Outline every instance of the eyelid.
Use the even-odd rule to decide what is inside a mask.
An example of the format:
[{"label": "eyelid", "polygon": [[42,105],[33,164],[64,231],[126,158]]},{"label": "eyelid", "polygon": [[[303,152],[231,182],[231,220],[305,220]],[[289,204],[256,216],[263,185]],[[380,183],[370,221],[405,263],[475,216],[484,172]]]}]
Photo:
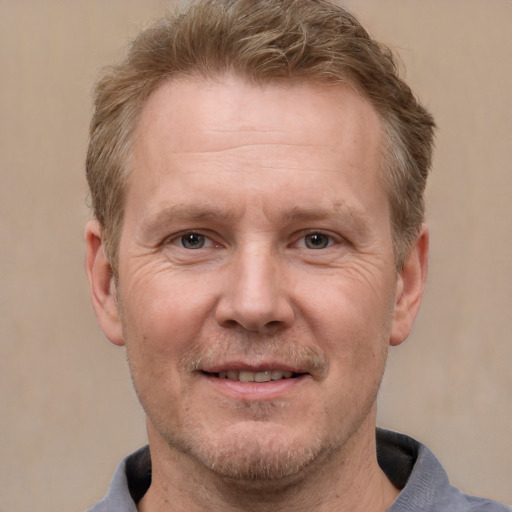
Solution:
[{"label": "eyelid", "polygon": [[206,234],[203,230],[199,229],[188,229],[173,234],[166,237],[163,241],[161,245],[164,246],[173,245],[182,249],[189,250],[193,250],[183,247],[181,241],[185,236],[194,234],[203,237],[205,241],[205,245],[199,249],[207,249],[213,247],[220,247],[220,244],[215,241],[211,235]]},{"label": "eyelid", "polygon": [[[205,240],[205,245],[201,248],[204,249],[214,247],[222,247],[223,245],[215,240],[216,237],[212,234],[201,229],[187,229],[168,236],[161,243],[162,246],[173,245],[183,249],[190,250],[182,246],[180,242],[183,237],[187,235],[194,234],[202,236]],[[310,235],[318,234],[329,238],[330,243],[323,249],[326,249],[335,245],[349,243],[345,237],[327,230],[319,229],[308,229],[306,230],[302,230],[294,234],[292,238],[292,242],[288,245],[291,247],[297,247],[302,243],[302,247],[298,247],[310,250],[312,249],[305,247],[304,238]]]},{"label": "eyelid", "polygon": [[[319,248],[316,250],[324,250],[330,247],[346,242],[345,238],[338,234],[333,233],[327,230],[317,229],[310,229],[297,233],[294,237],[294,242],[290,245],[293,247],[302,248],[310,250],[314,250],[305,246],[304,240],[308,236],[317,234],[329,238],[330,242],[325,248]],[[303,242],[302,246],[298,245]]]}]

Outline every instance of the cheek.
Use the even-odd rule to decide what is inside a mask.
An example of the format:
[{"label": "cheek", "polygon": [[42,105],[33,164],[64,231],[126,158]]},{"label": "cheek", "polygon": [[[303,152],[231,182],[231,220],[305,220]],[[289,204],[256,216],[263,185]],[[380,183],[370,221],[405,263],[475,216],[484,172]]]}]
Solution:
[{"label": "cheek", "polygon": [[337,276],[333,276],[330,280],[315,288],[316,293],[307,295],[304,287],[297,290],[300,296],[309,298],[301,303],[302,313],[314,339],[321,349],[325,351],[328,358],[333,385],[347,399],[378,387],[384,368],[388,350],[394,300],[393,287],[388,283],[384,283],[381,276],[380,286],[368,286],[367,282],[354,277],[350,278]]},{"label": "cheek", "polygon": [[133,372],[143,373],[137,368],[142,367],[152,372],[152,378],[169,378],[177,372],[180,359],[185,351],[198,339],[204,326],[210,321],[213,299],[210,295],[204,293],[203,288],[175,276],[160,274],[132,284],[121,297],[121,318],[128,355]]},{"label": "cheek", "polygon": [[366,344],[376,342],[381,343],[383,334],[387,334],[390,329],[395,295],[393,286],[381,278],[370,283],[365,279],[358,275],[341,272],[337,275],[325,276],[321,279],[302,279],[297,286],[295,295],[298,306],[307,323],[318,333],[318,340],[326,339],[334,343],[336,350],[353,350],[359,343]]},{"label": "cheek", "polygon": [[131,287],[126,300],[122,301],[122,313],[121,318],[128,360],[134,386],[140,401],[149,418],[155,423],[166,422],[169,415],[179,423],[182,411],[176,406],[183,401],[188,384],[180,370],[180,362],[184,354],[200,336],[208,315],[208,308],[205,304],[205,299],[189,288],[182,288],[174,281],[171,285],[161,274],[159,280],[150,279],[136,287]]}]

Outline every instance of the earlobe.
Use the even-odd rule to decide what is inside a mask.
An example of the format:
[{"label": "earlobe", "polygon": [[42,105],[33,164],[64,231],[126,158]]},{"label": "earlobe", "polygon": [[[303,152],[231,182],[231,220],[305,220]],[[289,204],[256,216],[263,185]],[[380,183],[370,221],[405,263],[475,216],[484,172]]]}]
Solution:
[{"label": "earlobe", "polygon": [[99,323],[107,338],[113,343],[117,345],[124,345],[119,311],[116,294],[116,288],[113,281],[111,267],[105,254],[102,236],[102,229],[100,225],[97,221],[93,220],[87,224],[85,233],[86,245],[86,272],[88,277],[93,305]]},{"label": "earlobe", "polygon": [[420,307],[426,280],[428,268],[428,257],[429,235],[427,226],[423,225],[419,234],[412,246],[404,267],[401,272],[398,280],[393,322],[390,339],[390,345],[396,346],[402,343],[409,335]]}]

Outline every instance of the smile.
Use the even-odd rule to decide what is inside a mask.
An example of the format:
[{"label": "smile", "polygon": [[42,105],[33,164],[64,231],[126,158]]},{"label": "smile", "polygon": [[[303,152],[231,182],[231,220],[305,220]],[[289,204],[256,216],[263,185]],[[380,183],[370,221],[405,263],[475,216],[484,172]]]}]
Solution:
[{"label": "smile", "polygon": [[312,379],[312,375],[307,371],[296,368],[282,367],[278,369],[273,365],[263,365],[255,367],[229,365],[199,370],[198,374],[203,376],[204,385],[212,386],[214,390],[238,401],[251,402],[269,401],[290,398]]},{"label": "smile", "polygon": [[221,379],[225,379],[233,381],[244,382],[254,382],[261,383],[293,378],[303,374],[293,373],[295,372],[280,370],[248,371],[249,370],[230,370],[226,371],[221,371],[217,373],[206,373],[211,376]]}]

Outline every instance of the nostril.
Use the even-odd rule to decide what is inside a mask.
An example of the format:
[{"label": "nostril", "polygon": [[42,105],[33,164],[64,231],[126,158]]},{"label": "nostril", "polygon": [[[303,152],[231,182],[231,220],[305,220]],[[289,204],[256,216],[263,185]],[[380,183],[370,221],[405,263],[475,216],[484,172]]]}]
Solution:
[{"label": "nostril", "polygon": [[254,271],[241,276],[238,280],[232,279],[223,291],[216,306],[215,317],[218,324],[226,328],[232,328],[236,325],[243,327],[246,331],[257,332],[264,332],[268,330],[274,330],[285,325],[290,326],[293,322],[295,315],[294,309],[284,288],[280,286],[269,284],[270,279],[258,278],[258,272]]}]

